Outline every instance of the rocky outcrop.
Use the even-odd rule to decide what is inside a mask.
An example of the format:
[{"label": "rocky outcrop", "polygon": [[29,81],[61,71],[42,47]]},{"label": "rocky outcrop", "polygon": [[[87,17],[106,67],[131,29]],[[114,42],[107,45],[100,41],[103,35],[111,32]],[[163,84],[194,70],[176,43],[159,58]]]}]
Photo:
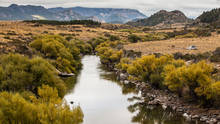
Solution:
[{"label": "rocky outcrop", "polygon": [[169,12],[165,10],[162,10],[158,12],[149,17],[150,18],[142,19],[126,23],[129,25],[136,26],[148,26],[165,25],[169,25],[179,23],[187,24],[192,22],[192,20],[186,17],[184,13],[180,11],[177,10]]}]

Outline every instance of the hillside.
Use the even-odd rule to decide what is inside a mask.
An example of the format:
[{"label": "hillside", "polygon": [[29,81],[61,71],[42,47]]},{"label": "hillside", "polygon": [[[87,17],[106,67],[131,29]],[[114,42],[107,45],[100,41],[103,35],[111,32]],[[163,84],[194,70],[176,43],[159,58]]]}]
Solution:
[{"label": "hillside", "polygon": [[141,18],[145,18],[146,16],[138,11],[137,10],[129,9],[122,9],[102,8],[85,8],[81,7],[67,8],[60,8],[62,7],[48,9],[43,7],[44,6],[21,5],[20,5],[13,4],[8,7],[0,7],[0,20],[41,20],[43,19],[50,20],[93,20],[102,22],[113,23],[125,23],[134,19]]},{"label": "hillside", "polygon": [[[41,19],[50,19],[52,20],[57,19],[56,14],[52,13],[45,8],[41,6],[36,6],[28,5],[26,6],[13,4],[8,7],[0,7],[0,20],[24,20]],[[38,17],[40,18],[37,18]]]},{"label": "hillside", "polygon": [[177,10],[169,12],[165,10],[162,10],[154,14],[148,18],[142,19],[136,21],[132,21],[127,23],[128,25],[137,26],[155,26],[161,24],[167,24],[184,23],[188,23],[192,21],[192,20],[186,17],[185,14],[180,11]]},{"label": "hillside", "polygon": [[213,9],[209,11],[204,12],[196,19],[195,24],[199,24],[203,23],[210,24],[216,27],[220,27],[220,8],[216,9]]}]

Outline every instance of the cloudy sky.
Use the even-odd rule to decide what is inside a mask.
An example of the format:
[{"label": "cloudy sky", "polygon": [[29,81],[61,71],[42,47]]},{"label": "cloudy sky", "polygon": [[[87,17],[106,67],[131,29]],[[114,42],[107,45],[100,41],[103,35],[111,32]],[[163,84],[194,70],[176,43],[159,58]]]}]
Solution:
[{"label": "cloudy sky", "polygon": [[149,16],[157,11],[162,9],[169,10],[180,10],[184,12],[187,16],[191,17],[195,17],[202,13],[204,11],[211,10],[209,9],[215,8],[219,8],[220,6],[220,0],[0,0],[0,6],[7,6],[13,3],[18,4],[25,5],[29,4],[34,5],[41,5],[48,8],[53,7],[72,7],[76,6],[91,7],[100,7],[107,8],[105,7],[112,8],[128,8],[137,9],[148,16]]}]

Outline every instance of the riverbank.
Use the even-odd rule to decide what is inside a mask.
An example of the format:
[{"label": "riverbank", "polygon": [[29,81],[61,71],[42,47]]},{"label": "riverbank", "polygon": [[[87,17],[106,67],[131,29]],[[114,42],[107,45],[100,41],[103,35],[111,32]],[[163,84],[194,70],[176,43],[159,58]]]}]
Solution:
[{"label": "riverbank", "polygon": [[111,67],[113,72],[114,70],[115,74],[116,72],[117,78],[121,83],[127,84],[130,83],[135,84],[137,89],[140,91],[141,91],[142,97],[143,97],[149,100],[147,104],[150,105],[160,105],[164,108],[162,109],[167,109],[168,107],[180,114],[181,114],[188,120],[198,121],[203,123],[212,124],[220,124],[220,110],[212,108],[202,108],[195,104],[188,103],[184,100],[176,95],[172,93],[167,90],[165,91],[156,89],[149,85],[149,83],[142,82],[136,81],[133,82],[128,80],[129,74],[124,73],[117,69]]},{"label": "riverbank", "polygon": [[116,80],[116,76],[114,72],[110,71],[106,68],[101,65],[99,57],[91,55],[82,57],[82,63],[83,65],[82,70],[79,74],[76,86],[64,97],[69,106],[71,107],[79,105],[82,110],[84,114],[84,120],[83,124],[118,124],[154,124],[159,123],[169,124],[173,123],[180,124],[198,124],[191,121],[189,122],[180,115],[170,109],[164,109],[160,106],[148,106],[143,98],[140,93],[136,91],[135,85],[131,84],[123,84],[117,81]]},{"label": "riverbank", "polygon": [[[96,47],[97,55],[100,57],[102,64],[106,66],[110,69],[116,71],[119,77],[120,81],[126,84],[131,83],[138,85],[136,86],[149,85],[145,88],[137,89],[143,92],[145,98],[153,96],[148,102],[149,105],[156,104],[164,106],[166,109],[170,104],[170,107],[177,111],[187,118],[188,120],[192,120],[192,119],[212,124],[216,123],[220,121],[219,116],[219,102],[220,98],[219,89],[220,83],[218,79],[218,75],[213,75],[218,73],[214,71],[213,65],[201,60],[197,62],[193,63],[189,63],[183,59],[176,59],[171,55],[149,55],[138,57],[135,52],[123,50],[123,42],[114,41],[116,42],[105,42],[101,44]],[[173,98],[167,97],[175,93],[179,97],[175,96],[172,101],[171,99]],[[147,93],[150,92],[149,96]]]}]

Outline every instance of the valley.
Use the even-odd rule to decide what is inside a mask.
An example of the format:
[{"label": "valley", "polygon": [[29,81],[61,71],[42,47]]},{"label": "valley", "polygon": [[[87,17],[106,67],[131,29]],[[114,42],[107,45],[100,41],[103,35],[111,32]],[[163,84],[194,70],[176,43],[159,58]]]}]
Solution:
[{"label": "valley", "polygon": [[[16,124],[20,123],[25,124],[78,124],[82,123],[87,124],[96,124],[111,123],[128,124],[132,123],[145,124],[201,124],[205,123],[210,124],[220,124],[220,53],[220,36],[219,19],[215,17],[220,15],[219,10],[215,9],[204,13],[195,19],[189,19],[179,10],[171,11],[161,10],[148,17],[133,9],[89,8],[78,7],[72,8],[53,8],[47,9],[41,6],[21,5],[12,4],[11,6],[0,8],[0,18],[12,9],[22,8],[24,11],[35,8],[39,11],[24,14],[18,18],[16,14],[7,18],[0,19],[0,40],[0,124]],[[32,20],[36,18],[41,18],[42,20]],[[94,14],[99,16],[93,18]],[[54,12],[59,13],[54,15]],[[44,14],[35,13],[40,12]]]}]

